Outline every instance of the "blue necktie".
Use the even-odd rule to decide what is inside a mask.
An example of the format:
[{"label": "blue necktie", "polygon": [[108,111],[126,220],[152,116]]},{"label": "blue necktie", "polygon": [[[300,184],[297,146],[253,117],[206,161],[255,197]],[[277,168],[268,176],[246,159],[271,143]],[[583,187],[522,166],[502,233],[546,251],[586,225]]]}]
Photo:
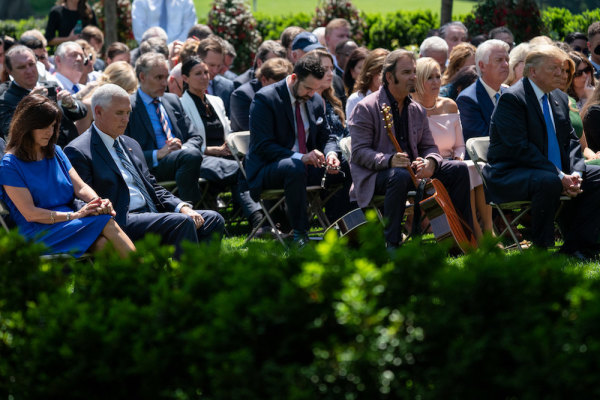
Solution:
[{"label": "blue necktie", "polygon": [[552,121],[548,101],[548,95],[544,94],[542,98],[542,106],[547,133],[548,141],[548,159],[560,170],[562,170],[561,162],[561,158],[560,151],[555,129]]},{"label": "blue necktie", "polygon": [[167,25],[168,21],[167,16],[167,4],[168,0],[164,0],[162,1],[162,5],[161,12],[159,22],[159,26],[165,30],[165,33],[167,30]]},{"label": "blue necktie", "polygon": [[495,103],[497,106],[500,96],[500,94],[498,93],[496,93],[494,97],[495,97]]},{"label": "blue necktie", "polygon": [[78,86],[75,84],[74,86],[73,84],[72,90],[73,94],[76,94],[79,90]]},{"label": "blue necktie", "polygon": [[122,149],[117,138],[114,142],[113,146],[123,166],[129,173],[132,177],[136,186],[144,198],[151,212],[157,213],[158,212],[139,174]]}]

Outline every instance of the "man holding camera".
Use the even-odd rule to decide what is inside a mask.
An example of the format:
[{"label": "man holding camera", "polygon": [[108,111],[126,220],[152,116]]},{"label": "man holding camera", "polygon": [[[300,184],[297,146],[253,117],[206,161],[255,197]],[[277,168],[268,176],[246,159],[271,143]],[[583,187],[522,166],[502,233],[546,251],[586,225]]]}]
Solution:
[{"label": "man holding camera", "polygon": [[5,64],[9,73],[14,79],[10,84],[7,90],[0,97],[0,136],[6,139],[15,109],[22,98],[31,93],[42,94],[58,102],[63,112],[58,140],[57,144],[63,147],[79,135],[73,121],[86,117],[87,109],[81,102],[75,100],[67,90],[62,90],[53,82],[47,82],[42,85],[38,85],[38,71],[36,65],[36,59],[33,50],[23,45],[15,45],[5,55]]}]

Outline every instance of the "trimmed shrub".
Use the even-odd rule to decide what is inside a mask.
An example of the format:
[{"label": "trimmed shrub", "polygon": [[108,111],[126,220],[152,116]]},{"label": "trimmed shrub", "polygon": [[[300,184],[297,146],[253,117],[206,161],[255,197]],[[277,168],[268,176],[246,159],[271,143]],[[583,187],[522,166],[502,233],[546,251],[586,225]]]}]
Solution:
[{"label": "trimmed shrub", "polygon": [[5,35],[9,36],[18,40],[23,32],[32,29],[37,29],[44,33],[47,25],[47,17],[43,18],[34,18],[32,17],[28,19],[18,20],[0,20],[0,35]]},{"label": "trimmed shrub", "polygon": [[568,9],[562,8],[549,8],[543,12],[543,22],[547,29],[549,36],[556,40],[563,40],[569,33],[576,32],[581,32],[587,35],[588,28],[593,22],[600,21],[600,8],[585,11],[580,14],[573,15]]},{"label": "trimmed shrub", "polygon": [[306,29],[310,29],[312,18],[309,14],[303,13],[292,14],[285,16],[273,16],[260,13],[256,13],[257,29],[264,40],[279,40],[280,36],[284,29],[290,26],[298,26]]},{"label": "trimmed shrub", "polygon": [[214,0],[208,16],[208,24],[215,34],[227,40],[236,50],[237,55],[234,61],[234,71],[243,72],[251,66],[253,62],[255,54],[262,40],[260,33],[256,28],[257,23],[246,1],[242,0]]},{"label": "trimmed shrub", "polygon": [[483,0],[475,5],[472,14],[466,16],[464,22],[468,29],[471,36],[487,33],[492,29],[499,26],[506,26],[510,29],[514,36],[516,43],[527,41],[534,37],[545,33],[545,29],[539,8],[535,0]]},{"label": "trimmed shrub", "polygon": [[426,37],[429,30],[439,27],[439,20],[438,15],[428,10],[426,11],[399,11],[383,15],[377,14],[372,14],[367,17],[367,23],[370,28],[368,32],[367,40],[369,48],[373,49],[378,47],[392,49],[402,47],[413,44],[419,45]]},{"label": "trimmed shrub", "polygon": [[362,42],[367,26],[363,17],[365,13],[360,13],[358,9],[348,0],[320,0],[315,10],[315,14],[312,23],[312,28],[324,27],[332,20],[336,18],[341,18],[345,19],[350,23],[352,39],[358,43]]}]

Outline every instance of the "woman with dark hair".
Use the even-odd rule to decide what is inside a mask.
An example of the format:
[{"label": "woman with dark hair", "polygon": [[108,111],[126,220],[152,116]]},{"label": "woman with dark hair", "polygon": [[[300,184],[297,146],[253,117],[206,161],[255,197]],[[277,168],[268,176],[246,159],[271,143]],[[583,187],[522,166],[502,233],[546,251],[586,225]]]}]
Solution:
[{"label": "woman with dark hair", "polygon": [[45,36],[50,46],[56,46],[67,41],[73,41],[79,38],[82,30],[85,26],[90,25],[98,26],[97,20],[93,10],[86,0],[58,0],[56,5],[51,10],[48,19]]},{"label": "woman with dark hair", "polygon": [[590,61],[581,53],[573,51],[567,53],[575,65],[575,69],[572,80],[567,90],[567,94],[575,100],[578,109],[582,109],[588,97],[590,97],[594,89],[596,82],[594,75],[594,69]]},{"label": "woman with dark hair", "polygon": [[598,160],[593,162],[597,165],[600,165],[600,84],[598,84],[590,97],[582,109],[580,114],[583,124],[583,129],[584,133],[581,138],[583,153],[586,160]]},{"label": "woman with dark hair", "polygon": [[252,200],[248,191],[242,191],[238,182],[239,165],[232,157],[225,140],[227,135],[231,133],[230,122],[226,114],[223,100],[217,96],[210,95],[206,93],[210,79],[209,68],[205,62],[198,56],[191,56],[182,64],[182,75],[184,83],[184,92],[181,98],[183,108],[200,134],[203,138],[202,150],[203,156],[200,172],[200,177],[210,182],[213,189],[218,193],[227,186],[231,186],[234,199],[240,204],[245,215],[254,228],[262,219],[262,212],[259,204]]},{"label": "woman with dark hair", "polygon": [[475,65],[469,65],[460,69],[458,73],[455,74],[453,79],[449,84],[445,85],[440,88],[440,97],[448,98],[455,101],[459,94],[463,90],[469,86],[477,80],[478,76],[477,71]]},{"label": "woman with dark hair", "polygon": [[369,94],[379,89],[381,82],[381,72],[383,65],[385,59],[390,51],[386,49],[379,48],[371,51],[367,57],[354,85],[353,92],[349,97],[346,104],[346,118],[349,119],[353,110],[357,103]]},{"label": "woman with dark hair", "polygon": [[[136,248],[112,217],[116,214],[109,199],[100,199],[92,188],[84,183],[70,163],[60,147],[56,145],[61,117],[61,113],[56,103],[42,96],[33,94],[24,97],[16,109],[11,123],[6,153],[0,163],[0,196],[7,205],[20,233],[26,237],[43,243],[48,247],[47,254],[64,253],[73,253],[77,258],[87,251],[97,251],[110,242],[123,258]],[[78,210],[75,206],[75,197],[87,203]]]},{"label": "woman with dark hair", "polygon": [[351,94],[353,90],[356,79],[357,79],[364,64],[364,60],[365,60],[369,53],[368,49],[364,47],[360,47],[354,50],[353,50],[348,59],[343,75],[343,80],[345,87],[347,96]]}]

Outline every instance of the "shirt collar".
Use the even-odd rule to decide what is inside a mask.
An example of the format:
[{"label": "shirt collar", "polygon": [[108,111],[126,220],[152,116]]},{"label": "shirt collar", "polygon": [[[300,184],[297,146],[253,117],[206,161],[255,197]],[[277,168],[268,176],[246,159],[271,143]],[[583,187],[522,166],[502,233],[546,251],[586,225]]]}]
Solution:
[{"label": "shirt collar", "polygon": [[595,63],[592,59],[590,55],[589,60],[592,65],[593,65],[596,70],[599,70],[600,68],[600,64]]},{"label": "shirt collar", "polygon": [[541,100],[541,98],[546,94],[532,81],[534,80],[529,79],[529,81],[535,93],[536,97],[540,102]]},{"label": "shirt collar", "polygon": [[69,91],[72,91],[73,86],[76,86],[77,84],[72,82],[72,81],[65,76],[59,72],[56,72],[55,75],[56,78],[63,87],[63,89],[65,89]]},{"label": "shirt collar", "polygon": [[94,123],[91,124],[98,133],[100,138],[105,145],[109,150],[113,148],[115,140],[112,137],[105,133],[100,130]]},{"label": "shirt collar", "polygon": [[295,107],[295,105],[296,101],[297,101],[290,88],[291,75],[289,75],[285,78],[286,80],[286,86],[288,93],[289,94],[292,106]]},{"label": "shirt collar", "polygon": [[[139,87],[138,89],[138,93],[145,105],[146,104],[150,104],[155,100],[151,96],[147,94]],[[158,97],[157,98],[160,102],[161,98],[162,97]]]},{"label": "shirt collar", "polygon": [[500,91],[497,91],[492,88],[484,82],[484,80],[480,77],[479,79],[486,91],[488,95],[492,100],[495,104],[495,96],[497,93],[500,94]]}]

